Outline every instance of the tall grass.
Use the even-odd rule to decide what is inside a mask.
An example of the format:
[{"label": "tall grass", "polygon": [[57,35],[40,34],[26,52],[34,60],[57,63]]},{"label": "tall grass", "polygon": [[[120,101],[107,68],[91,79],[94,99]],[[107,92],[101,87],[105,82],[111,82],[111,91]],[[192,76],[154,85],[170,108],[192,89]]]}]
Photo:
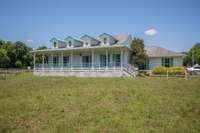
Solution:
[{"label": "tall grass", "polygon": [[61,132],[129,132],[133,133],[150,132],[154,133],[171,132],[169,133],[178,132],[184,133],[193,132],[200,132],[200,78],[190,78],[186,80],[179,78],[171,78],[167,80],[166,78],[133,79],[129,78],[79,78],[71,77],[67,78],[63,77],[37,77],[30,74],[22,74],[24,75],[11,76],[6,79],[8,80],[0,80],[0,132],[17,132],[21,133],[30,132],[38,133]]}]

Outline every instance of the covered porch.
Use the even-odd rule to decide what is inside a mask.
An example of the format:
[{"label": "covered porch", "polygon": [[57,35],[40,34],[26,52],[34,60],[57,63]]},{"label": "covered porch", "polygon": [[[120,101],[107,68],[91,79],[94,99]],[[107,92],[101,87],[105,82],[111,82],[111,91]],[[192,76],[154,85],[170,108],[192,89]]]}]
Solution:
[{"label": "covered porch", "polygon": [[60,70],[65,71],[65,70],[69,71],[90,70],[122,70],[124,66],[128,64],[128,57],[129,55],[127,49],[120,47],[116,47],[118,48],[102,48],[94,49],[96,48],[90,49],[91,48],[85,49],[79,49],[73,50],[75,49],[60,50],[62,49],[54,50],[43,50],[32,53],[34,54],[34,70],[52,70],[52,71],[56,70]]}]

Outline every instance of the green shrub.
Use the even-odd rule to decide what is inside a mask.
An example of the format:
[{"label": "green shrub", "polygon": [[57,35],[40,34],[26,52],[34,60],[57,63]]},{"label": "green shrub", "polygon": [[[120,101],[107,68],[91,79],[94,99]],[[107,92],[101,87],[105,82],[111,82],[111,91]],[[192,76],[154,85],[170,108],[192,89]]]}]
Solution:
[{"label": "green shrub", "polygon": [[152,72],[154,73],[152,74],[159,75],[166,75],[168,71],[169,76],[170,75],[184,75],[185,73],[185,68],[181,67],[170,67],[156,66],[158,67],[154,67]]},{"label": "green shrub", "polygon": [[19,60],[18,59],[15,63],[15,66],[19,68],[23,67],[22,66],[22,62]]}]

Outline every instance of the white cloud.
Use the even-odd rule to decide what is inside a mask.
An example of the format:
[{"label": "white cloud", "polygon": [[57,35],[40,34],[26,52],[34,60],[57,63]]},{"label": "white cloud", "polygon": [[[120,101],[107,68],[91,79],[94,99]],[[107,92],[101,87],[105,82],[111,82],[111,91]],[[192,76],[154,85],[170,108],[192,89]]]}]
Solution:
[{"label": "white cloud", "polygon": [[151,28],[151,29],[146,30],[144,33],[148,36],[155,36],[158,32],[155,28]]},{"label": "white cloud", "polygon": [[34,41],[32,39],[28,39],[26,40],[28,43],[32,43]]}]

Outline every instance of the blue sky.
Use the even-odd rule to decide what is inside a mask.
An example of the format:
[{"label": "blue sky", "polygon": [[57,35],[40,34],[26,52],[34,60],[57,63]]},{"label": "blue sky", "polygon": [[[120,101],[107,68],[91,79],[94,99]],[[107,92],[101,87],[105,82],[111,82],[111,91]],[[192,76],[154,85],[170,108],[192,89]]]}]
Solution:
[{"label": "blue sky", "polygon": [[[57,37],[63,40],[67,35],[78,37],[84,34],[95,36],[105,32],[111,34],[130,34],[135,37],[143,38],[146,45],[157,45],[177,51],[185,51],[191,48],[193,44],[200,41],[200,16],[199,12],[200,0],[0,0],[0,39],[15,41],[19,40],[27,43],[31,46],[35,48],[42,45],[50,45],[49,40],[53,37]],[[147,34],[144,34],[146,30]]]}]

